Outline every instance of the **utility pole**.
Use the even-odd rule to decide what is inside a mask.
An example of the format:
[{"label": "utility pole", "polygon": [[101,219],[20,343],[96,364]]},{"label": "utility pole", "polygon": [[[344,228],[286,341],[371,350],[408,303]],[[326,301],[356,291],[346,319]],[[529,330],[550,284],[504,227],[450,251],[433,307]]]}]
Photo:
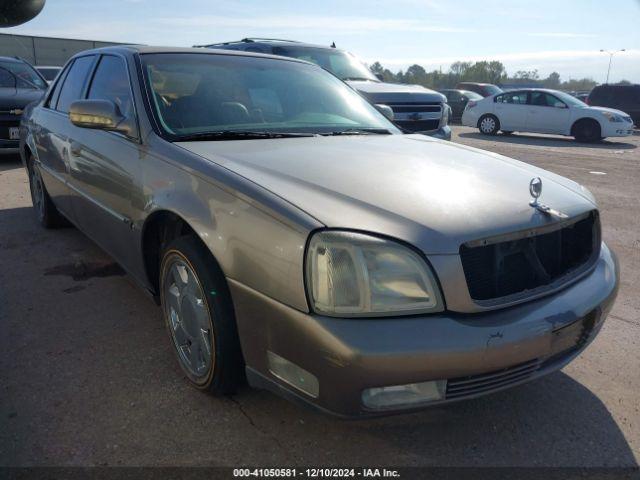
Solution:
[{"label": "utility pole", "polygon": [[620,52],[624,52],[625,50],[626,49],[622,49],[615,51],[608,51],[601,49],[600,52],[608,54],[610,57],[608,67],[606,80],[605,84],[608,84],[610,71],[611,67],[612,59],[615,54]]}]

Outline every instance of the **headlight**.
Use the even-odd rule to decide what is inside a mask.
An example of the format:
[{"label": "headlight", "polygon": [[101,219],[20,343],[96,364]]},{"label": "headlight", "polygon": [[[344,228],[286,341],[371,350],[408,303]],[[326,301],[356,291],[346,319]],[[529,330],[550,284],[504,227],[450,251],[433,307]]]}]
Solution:
[{"label": "headlight", "polygon": [[446,103],[444,103],[443,106],[443,114],[440,123],[440,127],[444,127],[444,126],[448,125],[448,121],[450,116],[451,111],[451,107]]},{"label": "headlight", "polygon": [[623,118],[621,116],[614,114],[610,112],[602,112],[602,115],[606,118],[611,122],[616,122],[614,123],[623,122]]},{"label": "headlight", "polygon": [[306,262],[306,276],[310,299],[316,312],[333,316],[377,316],[442,311],[442,303],[433,273],[423,259],[411,249],[392,241],[357,233],[333,231],[322,231],[313,235],[308,248]]}]

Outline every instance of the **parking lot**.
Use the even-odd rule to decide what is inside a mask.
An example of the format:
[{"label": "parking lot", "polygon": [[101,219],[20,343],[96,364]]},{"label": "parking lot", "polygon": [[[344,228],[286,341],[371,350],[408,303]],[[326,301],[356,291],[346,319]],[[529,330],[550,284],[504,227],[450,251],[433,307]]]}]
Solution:
[{"label": "parking lot", "polygon": [[587,186],[598,199],[602,214],[604,238],[619,256],[622,274],[619,298],[599,337],[580,357],[560,372],[506,392],[413,414],[361,421],[344,421],[310,412],[266,392],[244,389],[230,398],[213,398],[188,386],[175,359],[158,309],[99,248],[74,228],[47,231],[37,226],[32,210],[26,174],[16,158],[0,157],[0,368],[0,465],[28,466],[33,465],[293,465],[584,466],[636,466],[640,455],[640,135],[596,144],[579,144],[568,138],[521,135],[487,137],[468,127],[454,127],[453,141],[503,154],[564,175]]}]

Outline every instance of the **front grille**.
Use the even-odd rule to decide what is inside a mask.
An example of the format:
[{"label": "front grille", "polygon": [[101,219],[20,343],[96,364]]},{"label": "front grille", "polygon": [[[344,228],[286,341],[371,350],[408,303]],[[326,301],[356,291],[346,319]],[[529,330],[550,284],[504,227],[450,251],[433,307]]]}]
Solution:
[{"label": "front grille", "polygon": [[460,247],[461,260],[470,295],[477,303],[503,301],[508,300],[508,297],[532,295],[552,287],[557,287],[590,266],[599,255],[600,233],[598,214],[594,211],[567,222],[550,226],[538,233],[525,232],[520,235],[513,235],[506,241],[494,241],[488,240],[470,242]]},{"label": "front grille", "polygon": [[410,131],[415,132],[435,130],[438,128],[440,121],[438,120],[429,120],[407,121],[400,121],[396,120],[395,123],[402,128]]},{"label": "front grille", "polygon": [[387,105],[394,111],[394,122],[403,129],[413,132],[418,132],[429,131],[438,129],[442,115],[442,104],[435,102],[429,103],[396,103]]},{"label": "front grille", "polygon": [[455,378],[447,380],[446,397],[447,400],[456,398],[472,396],[501,388],[517,382],[525,380],[535,373],[543,363],[538,358],[530,361],[511,367],[489,373],[471,376]]}]

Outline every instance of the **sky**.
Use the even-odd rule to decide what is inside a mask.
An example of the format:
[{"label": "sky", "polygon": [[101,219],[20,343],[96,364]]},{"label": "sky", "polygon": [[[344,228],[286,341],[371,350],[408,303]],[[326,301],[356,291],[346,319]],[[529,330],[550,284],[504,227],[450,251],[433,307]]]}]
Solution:
[{"label": "sky", "polygon": [[322,0],[246,0],[48,0],[40,15],[24,25],[1,30],[10,33],[173,46],[184,46],[253,37],[281,38],[328,45],[332,43],[355,54],[369,64],[377,60],[394,72],[416,63],[426,68],[447,70],[453,61],[501,60],[511,75],[519,70],[538,70],[541,78],[556,70],[562,79],[590,77],[599,82],[605,81],[610,56],[598,50],[627,50],[614,54],[609,82],[625,79],[640,84],[640,0],[541,0],[533,1],[505,0]]}]

